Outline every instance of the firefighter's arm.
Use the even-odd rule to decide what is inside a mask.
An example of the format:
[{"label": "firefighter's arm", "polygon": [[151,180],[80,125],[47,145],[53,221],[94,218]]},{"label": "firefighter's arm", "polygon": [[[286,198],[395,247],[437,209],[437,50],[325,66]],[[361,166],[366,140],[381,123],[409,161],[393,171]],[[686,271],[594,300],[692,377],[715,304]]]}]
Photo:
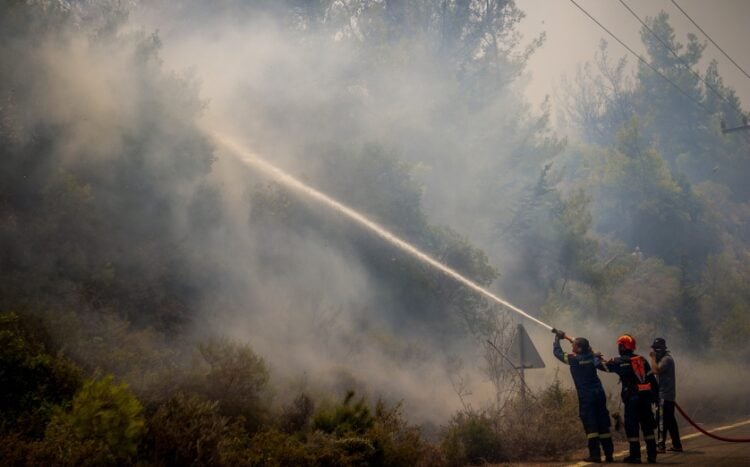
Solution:
[{"label": "firefighter's arm", "polygon": [[553,353],[555,357],[559,360],[564,363],[569,364],[568,356],[563,350],[560,344],[560,337],[556,334],[553,346]]},{"label": "firefighter's arm", "polygon": [[661,373],[661,368],[660,368],[658,363],[656,360],[655,352],[651,351],[649,355],[650,356],[651,364],[651,373],[655,375],[657,375]]},{"label": "firefighter's arm", "polygon": [[653,388],[657,389],[657,395],[658,393],[658,381],[655,375],[659,373],[659,365],[650,366],[648,362],[644,362],[646,373],[646,379],[651,383]]},{"label": "firefighter's arm", "polygon": [[603,368],[605,358],[601,352],[594,352],[593,354],[594,366],[598,369],[605,371],[606,371],[604,367]]},{"label": "firefighter's arm", "polygon": [[601,371],[610,372],[610,365],[612,365],[613,361],[613,359],[605,360],[600,354],[600,359],[599,357],[596,366],[596,368]]}]

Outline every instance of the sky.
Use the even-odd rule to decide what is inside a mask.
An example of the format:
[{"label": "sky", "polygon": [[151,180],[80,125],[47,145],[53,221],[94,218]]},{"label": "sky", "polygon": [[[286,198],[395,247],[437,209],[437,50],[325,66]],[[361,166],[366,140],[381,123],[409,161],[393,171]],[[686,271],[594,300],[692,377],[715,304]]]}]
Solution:
[{"label": "sky", "polygon": [[[517,4],[527,15],[520,25],[520,29],[527,41],[544,31],[547,35],[546,43],[531,57],[528,66],[530,81],[524,92],[533,105],[539,105],[549,94],[554,109],[555,92],[560,92],[560,81],[562,76],[574,78],[578,64],[592,60],[602,38],[608,40],[611,59],[627,55],[630,65],[634,65],[639,60],[634,57],[568,0],[517,0]],[[747,27],[750,22],[750,0],[677,0],[678,4],[725,50],[744,70],[750,73],[750,52],[748,48]],[[668,0],[626,0],[626,4],[642,18],[655,15],[662,10],[668,13],[678,40],[684,44],[688,33],[694,33],[702,41],[709,42],[701,66],[701,73],[712,59],[716,59],[725,84],[736,90],[744,108],[750,107],[750,79],[740,71]],[[618,0],[575,0],[605,26],[638,53],[645,54],[645,49],[641,43],[639,33],[641,25]]]}]

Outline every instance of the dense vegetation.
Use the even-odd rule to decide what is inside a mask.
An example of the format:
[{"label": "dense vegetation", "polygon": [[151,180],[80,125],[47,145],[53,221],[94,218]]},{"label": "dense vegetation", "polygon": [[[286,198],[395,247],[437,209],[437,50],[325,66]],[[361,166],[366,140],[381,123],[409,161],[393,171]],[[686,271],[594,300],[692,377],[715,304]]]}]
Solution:
[{"label": "dense vegetation", "polygon": [[[574,396],[557,382],[522,399],[515,398],[518,380],[498,356],[496,348],[507,349],[514,327],[498,308],[340,217],[222,157],[197,123],[208,106],[196,81],[164,67],[160,35],[136,31],[120,2],[60,2],[13,0],[0,4],[0,461],[4,465],[186,465],[448,465],[565,456],[578,442],[565,426],[577,425]],[[735,345],[738,351],[721,359],[746,362],[750,323],[748,200],[748,137],[722,137],[718,120],[737,123],[739,102],[713,63],[702,75],[730,102],[721,101],[645,32],[650,62],[682,85],[711,112],[697,108],[645,67],[631,77],[623,63],[609,63],[604,45],[594,68],[585,68],[569,90],[568,120],[582,138],[568,143],[551,132],[547,110],[535,116],[514,86],[542,37],[523,50],[515,27],[524,15],[512,1],[290,2],[221,2],[221,8],[193,5],[206,25],[231,23],[261,29],[270,21],[285,36],[269,75],[240,85],[229,111],[242,119],[246,138],[310,183],[369,216],[467,276],[560,324],[574,324],[578,333],[627,329],[642,337],[665,334],[674,345],[688,341],[696,354]],[[664,14],[649,20],[692,67],[698,64],[704,45],[691,36],[686,47],[678,43]],[[191,11],[153,0],[132,7],[172,13],[177,29],[197,22]],[[495,397],[472,404],[469,375],[489,380]],[[438,373],[454,402],[448,406],[427,376]],[[313,75],[317,92],[308,88],[301,67]],[[331,61],[331,53],[349,57],[344,65]],[[462,408],[441,420],[446,406]]]}]

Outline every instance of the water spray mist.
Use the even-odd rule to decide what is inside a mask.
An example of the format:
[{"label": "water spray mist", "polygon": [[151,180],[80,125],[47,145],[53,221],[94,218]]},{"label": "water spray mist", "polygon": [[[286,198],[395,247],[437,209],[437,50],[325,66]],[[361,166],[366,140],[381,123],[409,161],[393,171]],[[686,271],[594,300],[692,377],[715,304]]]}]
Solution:
[{"label": "water spray mist", "polygon": [[290,188],[331,208],[356,222],[403,251],[447,275],[484,296],[551,331],[552,327],[482,287],[459,273],[448,266],[441,263],[407,242],[403,240],[355,210],[339,202],[319,191],[307,185],[275,166],[257,156],[226,137],[210,130],[215,141],[235,155],[244,163],[257,169]]}]

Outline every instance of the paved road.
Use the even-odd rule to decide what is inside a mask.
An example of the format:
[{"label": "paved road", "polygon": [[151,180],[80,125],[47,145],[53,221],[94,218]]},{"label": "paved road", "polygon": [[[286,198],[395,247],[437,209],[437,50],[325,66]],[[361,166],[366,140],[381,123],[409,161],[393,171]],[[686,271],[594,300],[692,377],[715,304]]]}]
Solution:
[{"label": "paved road", "polygon": [[[705,436],[692,429],[684,429],[681,437],[683,441],[684,453],[674,453],[670,452],[658,455],[657,465],[724,467],[750,467],[750,443],[732,443],[719,441]],[[750,438],[750,420],[735,423],[705,428],[712,432],[728,438]],[[627,465],[617,462],[613,464],[594,464],[582,462],[559,462],[550,461],[546,462],[494,464],[499,466],[528,467],[577,467],[607,465]],[[615,446],[615,460],[620,461],[627,453],[627,444],[623,441],[618,441]],[[586,450],[578,452],[580,459],[586,455]],[[645,465],[651,465],[646,463],[645,451],[641,456]]]},{"label": "paved road", "polygon": [[[658,464],[669,465],[712,466],[723,467],[746,466],[750,467],[750,443],[733,443],[718,441],[691,430],[686,430],[686,434],[682,436],[684,452],[659,454],[657,458]],[[723,426],[708,430],[729,438],[750,438],[750,420]],[[616,452],[615,460],[621,460],[627,452]],[[588,464],[581,462],[573,465],[579,467],[597,464]],[[642,458],[645,462],[645,452]]]},{"label": "paved road", "polygon": [[[672,465],[713,466],[750,466],[750,443],[732,443],[715,440],[703,435],[693,434],[688,434],[683,442],[685,450],[683,453],[674,453],[660,454],[657,459],[659,464]],[[718,432],[716,433],[729,438],[743,438],[750,439],[750,420]]]}]

